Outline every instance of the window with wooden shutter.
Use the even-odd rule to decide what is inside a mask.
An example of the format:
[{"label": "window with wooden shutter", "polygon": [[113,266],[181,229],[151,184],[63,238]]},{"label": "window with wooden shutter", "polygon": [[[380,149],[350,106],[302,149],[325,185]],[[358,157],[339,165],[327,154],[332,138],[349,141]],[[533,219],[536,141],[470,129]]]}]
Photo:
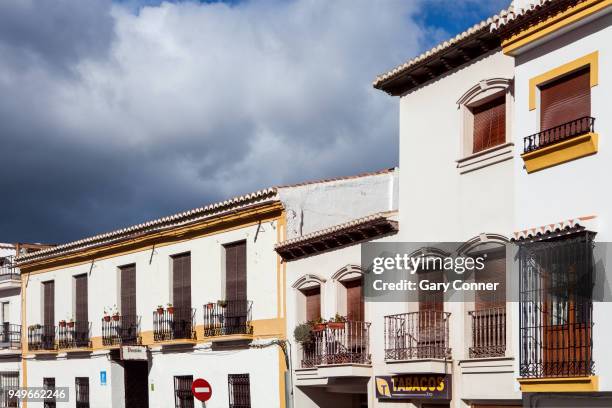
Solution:
[{"label": "window with wooden shutter", "polygon": [[89,377],[75,377],[76,408],[90,408],[89,389]]},{"label": "window with wooden shutter", "polygon": [[316,287],[302,290],[306,300],[306,321],[316,321],[320,319],[321,315],[321,292],[320,285]]},{"label": "window with wooden shutter", "polygon": [[184,310],[191,309],[191,253],[186,253],[184,254],[176,255],[172,257],[173,293],[173,306],[177,309],[182,309]]},{"label": "window with wooden shutter", "polygon": [[358,279],[349,281],[343,283],[346,289],[347,307],[347,320],[352,321],[364,321],[364,306],[362,294],[362,279]]},{"label": "window with wooden shutter", "polygon": [[83,274],[74,277],[75,289],[75,320],[77,324],[84,323],[88,322],[88,298],[87,275]]},{"label": "window with wooden shutter", "polygon": [[120,267],[120,291],[121,315],[124,323],[136,323],[136,265],[129,265],[127,266]]},{"label": "window with wooden shutter", "polygon": [[590,71],[588,67],[564,76],[547,84],[540,86],[540,130],[543,131],[566,123],[577,119],[590,116],[591,112],[590,77]]},{"label": "window with wooden shutter", "polygon": [[174,376],[174,386],[175,408],[194,408],[194,397],[191,388],[193,381],[193,376],[190,375],[186,376]]},{"label": "window with wooden shutter", "polygon": [[473,120],[473,147],[472,152],[475,153],[495,146],[505,142],[506,134],[506,121],[505,114],[506,108],[505,95],[494,99],[479,106],[472,108]]},{"label": "window with wooden shutter", "polygon": [[43,325],[48,326],[55,326],[54,291],[54,281],[43,282]]},{"label": "window with wooden shutter", "polygon": [[246,241],[242,241],[236,243],[225,245],[226,269],[225,273],[226,287],[226,300],[247,300],[247,281],[246,258]]}]

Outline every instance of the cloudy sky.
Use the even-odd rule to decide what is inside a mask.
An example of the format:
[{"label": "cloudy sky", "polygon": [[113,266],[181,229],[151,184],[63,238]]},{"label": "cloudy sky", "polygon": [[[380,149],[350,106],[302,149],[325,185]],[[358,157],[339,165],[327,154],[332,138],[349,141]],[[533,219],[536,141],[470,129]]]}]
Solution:
[{"label": "cloudy sky", "polygon": [[380,169],[397,165],[398,101],[370,87],[374,77],[506,6],[509,1],[449,0],[251,0],[223,2],[171,2],[127,0],[1,0],[0,11],[0,243],[21,241],[59,243],[147,220],[272,185]]}]

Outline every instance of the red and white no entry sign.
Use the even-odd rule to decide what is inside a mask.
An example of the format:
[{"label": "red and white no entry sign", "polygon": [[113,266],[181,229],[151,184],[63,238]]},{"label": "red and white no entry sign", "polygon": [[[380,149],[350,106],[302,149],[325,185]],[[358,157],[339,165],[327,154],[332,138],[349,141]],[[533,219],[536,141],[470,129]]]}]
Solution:
[{"label": "red and white no entry sign", "polygon": [[203,402],[207,401],[211,398],[212,392],[212,388],[208,382],[203,379],[199,378],[193,381],[191,390],[195,398]]}]

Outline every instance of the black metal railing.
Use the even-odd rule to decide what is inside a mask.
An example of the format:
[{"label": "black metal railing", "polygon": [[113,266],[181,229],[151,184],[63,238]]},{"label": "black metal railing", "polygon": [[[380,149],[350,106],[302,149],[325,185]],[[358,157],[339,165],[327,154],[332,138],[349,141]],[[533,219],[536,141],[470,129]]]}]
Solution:
[{"label": "black metal railing", "polygon": [[0,374],[0,407],[5,408],[15,408],[20,406],[20,401],[16,394],[16,391],[19,390],[19,371],[2,371]]},{"label": "black metal railing", "polygon": [[524,154],[556,143],[594,131],[595,118],[589,116],[585,116],[568,122],[542,131],[524,138]]},{"label": "black metal railing", "polygon": [[595,365],[593,357],[593,295],[595,262],[593,258],[593,233],[583,232],[562,239],[522,244],[519,248],[520,310],[519,321],[520,345],[520,376],[526,378],[569,377],[577,377],[594,375]]},{"label": "black metal railing", "polygon": [[506,345],[506,311],[505,307],[495,307],[493,308],[482,309],[468,312],[471,319],[471,345],[469,348],[469,358],[502,357],[505,355]]},{"label": "black metal railing", "polygon": [[204,337],[240,334],[253,334],[253,326],[251,325],[252,313],[252,301],[246,300],[221,300],[214,303],[209,303],[204,306]]},{"label": "black metal railing", "polygon": [[21,349],[21,325],[13,324],[7,322],[0,324],[0,348]]},{"label": "black metal railing", "polygon": [[28,328],[28,348],[31,350],[56,350],[56,326],[52,325],[35,325]]},{"label": "black metal railing", "polygon": [[140,345],[142,341],[140,329],[140,316],[121,315],[123,316],[105,316],[102,320],[102,341],[104,346],[125,345]]},{"label": "black metal railing", "polygon": [[14,265],[12,256],[4,257],[0,258],[0,281],[9,280],[16,280],[20,279],[20,275],[18,269]]},{"label": "black metal railing", "polygon": [[195,339],[196,335],[195,330],[195,308],[177,308],[170,308],[160,311],[153,311],[154,341],[163,341],[179,339]]},{"label": "black metal railing", "polygon": [[345,321],[347,322],[327,324],[319,330],[315,327],[313,334],[313,340],[309,343],[302,345],[302,367],[306,368],[320,365],[343,364],[371,364],[371,359],[369,337],[369,331],[371,323],[367,322],[353,321]]},{"label": "black metal railing", "polygon": [[59,349],[82,348],[91,347],[90,334],[91,324],[87,321],[79,321],[75,322],[61,322],[58,326],[57,344]]},{"label": "black metal railing", "polygon": [[433,310],[425,310],[421,311],[385,316],[385,360],[433,359],[443,359],[450,358],[451,352],[449,341],[449,323],[450,313]]}]

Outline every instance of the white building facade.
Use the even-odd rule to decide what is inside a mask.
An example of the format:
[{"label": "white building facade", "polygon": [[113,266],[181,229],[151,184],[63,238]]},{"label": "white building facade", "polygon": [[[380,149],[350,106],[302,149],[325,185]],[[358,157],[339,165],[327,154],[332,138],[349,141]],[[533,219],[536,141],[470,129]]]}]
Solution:
[{"label": "white building facade", "polygon": [[[55,401],[55,406],[100,407],[192,407],[196,405],[191,389],[193,379],[206,379],[213,389],[207,407],[285,407],[285,357],[279,341],[284,339],[283,272],[273,247],[284,235],[284,212],[273,188],[194,210],[20,257],[24,311],[23,355],[21,385],[25,387],[68,387],[69,402]],[[43,402],[23,402],[23,406],[43,408]]]}]

